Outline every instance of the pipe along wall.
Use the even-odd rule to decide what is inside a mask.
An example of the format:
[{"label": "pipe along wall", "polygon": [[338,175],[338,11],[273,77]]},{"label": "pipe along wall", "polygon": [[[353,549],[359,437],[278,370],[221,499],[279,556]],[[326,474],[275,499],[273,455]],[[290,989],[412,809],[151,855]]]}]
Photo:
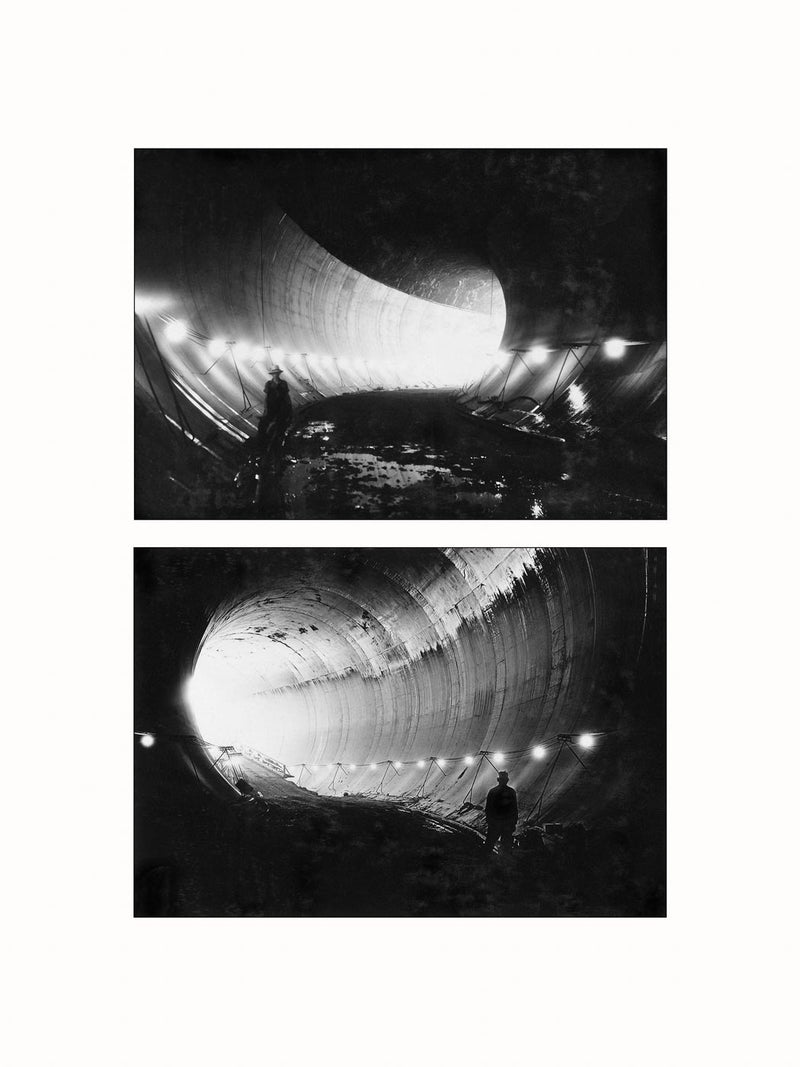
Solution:
[{"label": "pipe along wall", "polygon": [[[320,793],[404,796],[442,815],[476,821],[467,799],[479,804],[494,781],[500,752],[519,797],[523,818],[592,821],[606,806],[646,798],[649,806],[663,804],[657,780],[663,776],[663,679],[664,555],[662,550],[490,549],[352,550],[141,550],[137,555],[139,602],[137,728],[173,738],[196,736],[206,745],[247,747],[287,766],[295,781]],[[191,761],[198,781],[219,789],[206,748],[195,744]],[[591,749],[563,752],[554,765],[558,734],[598,734]],[[538,744],[546,748],[541,759],[531,755]]]}]

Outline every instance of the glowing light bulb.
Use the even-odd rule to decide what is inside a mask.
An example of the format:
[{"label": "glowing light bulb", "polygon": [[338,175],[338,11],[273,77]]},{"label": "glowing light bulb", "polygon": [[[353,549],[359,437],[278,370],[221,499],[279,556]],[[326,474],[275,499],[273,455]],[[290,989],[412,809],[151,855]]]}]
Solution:
[{"label": "glowing light bulb", "polygon": [[586,749],[593,747],[595,743],[595,739],[593,735],[589,734],[584,734],[579,737],[578,742],[580,746]]},{"label": "glowing light bulb", "polygon": [[370,764],[370,770],[375,770],[377,769],[377,765],[374,763]]},{"label": "glowing light bulb", "polygon": [[543,745],[538,745],[533,748],[532,752],[532,756],[536,759],[543,759],[546,754],[546,750]]},{"label": "glowing light bulb", "polygon": [[474,758],[471,756],[466,756],[463,762],[467,765],[472,765],[474,762]]},{"label": "glowing light bulb", "polygon": [[186,337],[188,332],[186,324],[180,320],[174,320],[168,324],[164,331],[167,338],[170,342],[177,343],[183,341]]},{"label": "glowing light bulb", "polygon": [[144,733],[140,738],[140,743],[143,747],[148,748],[152,747],[155,743],[155,739],[153,735],[149,733]]},{"label": "glowing light bulb", "polygon": [[436,762],[439,767],[442,768],[446,765],[446,761],[443,759],[437,759]]},{"label": "glowing light bulb", "polygon": [[425,767],[425,763],[422,759],[417,762],[417,767],[421,769]]},{"label": "glowing light bulb", "polygon": [[627,346],[625,341],[619,338],[611,338],[604,343],[604,352],[609,358],[616,359],[621,358],[625,353]]},{"label": "glowing light bulb", "polygon": [[356,765],[350,763],[349,768],[352,771],[356,770]]},{"label": "glowing light bulb", "polygon": [[501,752],[495,752],[492,757],[495,762],[502,763],[505,759],[505,755]]},{"label": "glowing light bulb", "polygon": [[541,365],[547,362],[548,358],[549,350],[545,347],[541,345],[535,345],[530,350],[529,354],[531,362],[537,365]]},{"label": "glowing light bulb", "polygon": [[215,338],[209,343],[208,348],[209,354],[213,357],[220,357],[225,351],[227,346],[225,340],[221,338]]},{"label": "glowing light bulb", "polygon": [[394,765],[395,769],[399,770],[402,768],[403,764],[399,762],[395,762]]}]

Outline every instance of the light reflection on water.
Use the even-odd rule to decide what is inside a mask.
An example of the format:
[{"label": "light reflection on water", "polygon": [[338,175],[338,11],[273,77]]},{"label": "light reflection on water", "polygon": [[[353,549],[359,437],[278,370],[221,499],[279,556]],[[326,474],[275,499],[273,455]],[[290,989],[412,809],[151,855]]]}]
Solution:
[{"label": "light reflection on water", "polygon": [[300,434],[301,437],[306,440],[312,440],[316,437],[321,437],[323,441],[328,439],[335,429],[335,423],[326,421],[316,421],[305,424]]},{"label": "light reflection on water", "polygon": [[578,441],[517,446],[517,437],[471,429],[474,423],[463,419],[454,408],[435,398],[415,398],[413,405],[392,397],[357,405],[352,400],[335,418],[317,419],[300,426],[289,439],[283,481],[287,517],[342,518],[353,516],[383,518],[507,518],[602,517],[617,513],[649,518],[655,505],[626,485],[610,507],[608,489],[616,493],[620,467],[616,457],[606,456],[593,446],[582,471],[585,443],[594,436],[587,420],[592,404],[578,386],[570,391],[568,402],[581,429]]},{"label": "light reflection on water", "polygon": [[451,485],[467,484],[465,479],[457,477],[450,467],[433,464],[403,463],[388,460],[372,452],[325,452],[320,458],[300,459],[295,465],[299,468],[303,468],[310,476],[315,471],[337,470],[347,474],[346,468],[351,468],[350,473],[363,479],[376,483],[375,487],[390,486],[405,488],[425,481],[435,476],[446,477]]},{"label": "light reflection on water", "polygon": [[569,387],[567,395],[568,402],[574,414],[579,414],[585,412],[588,406],[588,402],[585,392],[577,383],[573,383]]}]

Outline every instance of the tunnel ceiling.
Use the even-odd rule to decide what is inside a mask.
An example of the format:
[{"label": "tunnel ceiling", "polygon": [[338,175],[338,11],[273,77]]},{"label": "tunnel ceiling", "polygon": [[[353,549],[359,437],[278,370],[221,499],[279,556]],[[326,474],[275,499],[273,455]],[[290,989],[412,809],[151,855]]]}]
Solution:
[{"label": "tunnel ceiling", "polygon": [[[455,804],[463,785],[463,767],[452,762],[484,751],[503,752],[524,802],[531,803],[541,783],[542,763],[530,758],[533,745],[550,744],[559,732],[603,732],[629,725],[633,710],[617,692],[620,671],[634,678],[647,621],[652,585],[647,552],[589,553],[576,550],[452,549],[448,550],[362,550],[306,552],[291,558],[295,565],[266,573],[217,607],[197,654],[194,670],[183,691],[188,720],[207,743],[249,748],[308,776],[304,781],[322,792],[330,787],[331,767],[341,763],[349,790],[405,793],[419,786],[434,757],[445,761],[425,790],[440,803]],[[585,802],[576,761],[564,761],[552,779],[553,798],[567,798],[574,812]],[[387,760],[402,762],[403,769],[386,781]]]},{"label": "tunnel ceiling", "polygon": [[[592,330],[598,321],[622,328],[644,340],[662,340],[665,323],[666,199],[665,152],[658,150],[311,150],[137,152],[136,196],[137,250],[146,274],[157,265],[177,224],[191,242],[215,218],[232,223],[251,214],[253,204],[270,200],[280,205],[311,238],[358,272],[418,297],[430,292],[430,273],[455,264],[466,269],[491,267],[523,317],[509,321],[507,344],[526,343],[557,323],[576,334]],[[436,298],[447,301],[445,285]]]}]

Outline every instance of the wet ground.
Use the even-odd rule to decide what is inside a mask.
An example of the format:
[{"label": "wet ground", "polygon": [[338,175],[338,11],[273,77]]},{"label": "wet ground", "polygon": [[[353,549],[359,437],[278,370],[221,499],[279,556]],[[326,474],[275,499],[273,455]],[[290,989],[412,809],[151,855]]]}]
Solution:
[{"label": "wet ground", "polygon": [[283,462],[264,481],[263,499],[256,504],[255,453],[242,446],[219,440],[209,442],[218,452],[217,460],[197,448],[182,448],[159,421],[142,410],[137,416],[136,463],[136,518],[396,518],[403,519],[472,518],[637,519],[666,517],[666,443],[657,436],[634,427],[602,428],[592,423],[592,411],[582,412],[581,421],[558,429],[566,443],[555,444],[489,426],[461,412],[453,396],[445,391],[406,391],[348,394],[323,400],[298,415],[288,437]]},{"label": "wet ground", "polygon": [[137,845],[135,913],[142,916],[565,916],[657,915],[664,913],[663,884],[649,873],[649,864],[629,837],[612,828],[544,844],[533,835],[509,857],[483,855],[481,837],[471,830],[390,801],[356,796],[324,797],[264,774],[252,761],[242,761],[248,777],[265,798],[257,804],[233,797],[228,804],[201,794],[171,811],[163,795],[137,799]]},{"label": "wet ground", "polygon": [[272,515],[301,518],[659,518],[665,514],[665,443],[654,437],[589,433],[579,428],[563,446],[520,436],[509,431],[492,429],[461,413],[451,394],[442,392],[408,391],[345,395],[316,404],[289,436],[282,483],[271,504]]}]

